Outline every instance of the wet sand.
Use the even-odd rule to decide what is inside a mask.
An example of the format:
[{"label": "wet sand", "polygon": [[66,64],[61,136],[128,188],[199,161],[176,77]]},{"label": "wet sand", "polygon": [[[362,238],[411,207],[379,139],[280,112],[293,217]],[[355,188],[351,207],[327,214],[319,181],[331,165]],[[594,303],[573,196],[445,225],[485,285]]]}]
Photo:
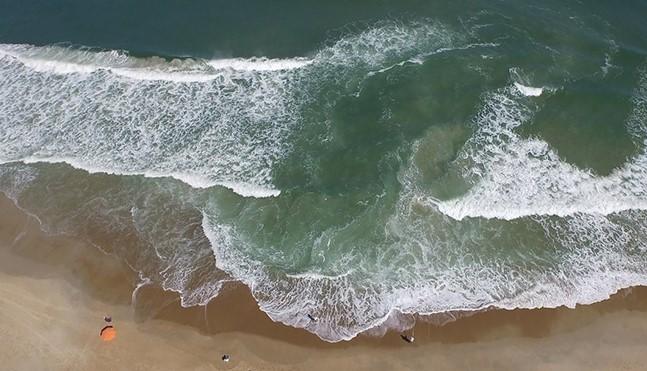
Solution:
[{"label": "wet sand", "polygon": [[[164,292],[157,287],[143,286],[132,296],[138,278],[128,267],[93,246],[71,237],[46,235],[40,229],[37,221],[21,212],[8,199],[0,197],[0,367],[4,370],[182,370],[471,370],[645,370],[647,365],[647,288],[640,287],[622,291],[604,302],[572,309],[567,308],[511,311],[495,310],[476,314],[442,326],[420,323],[415,328],[415,344],[406,344],[395,332],[379,338],[362,336],[350,342],[329,344],[306,332],[274,323],[259,310],[245,287],[229,289],[205,307],[182,309],[176,294]],[[106,344],[98,336],[106,314],[112,315],[118,334],[117,339]],[[232,356],[229,364],[220,360],[223,353]]]}]

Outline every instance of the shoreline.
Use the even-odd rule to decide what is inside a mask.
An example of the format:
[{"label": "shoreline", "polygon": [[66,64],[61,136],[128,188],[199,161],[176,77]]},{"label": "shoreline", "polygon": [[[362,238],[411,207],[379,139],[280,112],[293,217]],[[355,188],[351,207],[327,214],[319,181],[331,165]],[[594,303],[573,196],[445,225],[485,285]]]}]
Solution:
[{"label": "shoreline", "polygon": [[[383,337],[359,336],[349,342],[327,343],[309,332],[273,322],[260,310],[244,285],[226,289],[204,307],[181,308],[177,294],[144,284],[133,294],[138,278],[128,267],[95,247],[66,236],[47,236],[40,229],[36,220],[22,212],[7,198],[2,196],[0,202],[0,284],[2,290],[0,312],[0,333],[5,335],[0,347],[0,359],[8,360],[9,369],[83,369],[91,365],[99,369],[128,368],[145,369],[328,370],[332,368],[378,370],[439,369],[621,369],[642,369],[647,357],[642,350],[647,344],[644,334],[647,328],[647,287],[638,287],[622,290],[607,300],[589,305],[579,305],[575,308],[492,310],[475,313],[442,326],[418,321],[413,331],[416,339],[414,345],[403,342],[397,333],[390,331]],[[105,314],[112,314],[119,336],[113,343],[102,343],[97,335]],[[231,362],[225,363],[220,360],[222,354],[231,355]]]}]

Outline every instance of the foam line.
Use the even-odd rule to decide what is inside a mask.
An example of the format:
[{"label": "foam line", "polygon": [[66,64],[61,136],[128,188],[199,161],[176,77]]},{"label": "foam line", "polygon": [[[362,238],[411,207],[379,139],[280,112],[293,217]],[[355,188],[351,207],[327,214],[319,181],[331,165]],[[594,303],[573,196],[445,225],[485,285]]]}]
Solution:
[{"label": "foam line", "polygon": [[[141,173],[137,172],[118,171],[108,168],[101,168],[86,164],[71,158],[46,158],[28,157],[18,161],[26,164],[47,163],[53,164],[60,163],[64,163],[78,169],[84,170],[91,174],[104,174],[128,176],[133,176],[140,175],[149,178],[172,178],[181,181],[194,188],[199,188],[204,189],[216,186],[221,186],[227,188],[244,197],[264,198],[269,197],[275,197],[280,195],[280,190],[249,184],[211,181],[207,178],[198,175],[185,173],[168,173],[154,172],[150,171]],[[0,164],[2,165],[16,161],[4,162]]]},{"label": "foam line", "polygon": [[26,66],[37,72],[60,74],[89,74],[99,71],[108,71],[117,75],[136,80],[153,80],[179,82],[204,82],[218,78],[223,70],[246,71],[281,71],[302,68],[314,62],[301,57],[282,59],[254,58],[245,59],[240,58],[205,60],[193,59],[175,60],[170,63],[164,63],[161,58],[138,59],[129,57],[125,53],[117,51],[103,52],[82,51],[54,46],[46,47],[37,47],[21,44],[16,45],[6,44],[0,44],[0,56],[8,56],[16,59]]},{"label": "foam line", "polygon": [[211,60],[207,62],[210,66],[217,70],[222,69],[230,69],[242,71],[280,71],[297,69],[305,67],[313,63],[314,61],[306,58],[299,57],[295,58],[281,59],[257,58],[245,59],[239,58]]}]

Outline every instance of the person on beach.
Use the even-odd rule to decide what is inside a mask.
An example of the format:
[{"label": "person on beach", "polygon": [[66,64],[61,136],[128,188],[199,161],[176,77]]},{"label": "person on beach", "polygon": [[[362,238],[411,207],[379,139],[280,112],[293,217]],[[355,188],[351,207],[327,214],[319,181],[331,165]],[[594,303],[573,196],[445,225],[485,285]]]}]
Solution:
[{"label": "person on beach", "polygon": [[313,322],[317,322],[318,319],[312,315],[311,314],[307,314],[307,317]]},{"label": "person on beach", "polygon": [[409,336],[405,334],[402,334],[400,335],[403,340],[408,343],[413,343],[415,339],[414,336]]}]

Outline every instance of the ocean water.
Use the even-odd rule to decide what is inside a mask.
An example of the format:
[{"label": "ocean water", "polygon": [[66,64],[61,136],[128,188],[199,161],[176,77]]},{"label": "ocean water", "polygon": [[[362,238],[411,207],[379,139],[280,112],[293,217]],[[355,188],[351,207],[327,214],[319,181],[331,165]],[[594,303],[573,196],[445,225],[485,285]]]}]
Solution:
[{"label": "ocean water", "polygon": [[571,306],[601,301],[620,288],[647,283],[647,21],[647,3],[640,1],[450,1],[280,1],[81,1],[0,2],[0,190],[40,220],[46,232],[78,235],[127,263],[142,279],[137,287],[153,283],[180,295],[184,306],[204,305],[230,283],[241,282],[250,288],[261,309],[274,320],[312,332],[327,341],[348,340],[367,330],[408,327],[414,316],[497,308],[530,308]]}]

